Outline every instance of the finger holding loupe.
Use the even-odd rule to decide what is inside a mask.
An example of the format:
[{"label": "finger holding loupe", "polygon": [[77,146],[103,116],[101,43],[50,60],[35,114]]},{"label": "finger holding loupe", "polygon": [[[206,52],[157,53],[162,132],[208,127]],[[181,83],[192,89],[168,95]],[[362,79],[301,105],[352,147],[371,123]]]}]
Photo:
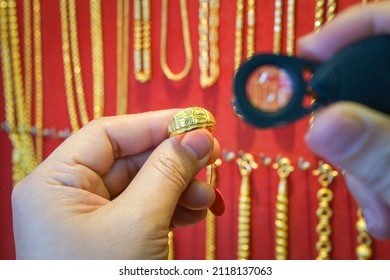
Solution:
[{"label": "finger holding loupe", "polygon": [[390,53],[390,36],[376,36],[358,42],[342,50],[328,61],[322,64],[318,64],[301,58],[282,55],[267,54],[255,55],[242,64],[237,71],[234,78],[234,91],[233,106],[236,114],[246,122],[258,128],[264,128],[280,126],[293,122],[308,115],[320,107],[336,101],[351,101],[361,103],[379,111],[390,114]]}]

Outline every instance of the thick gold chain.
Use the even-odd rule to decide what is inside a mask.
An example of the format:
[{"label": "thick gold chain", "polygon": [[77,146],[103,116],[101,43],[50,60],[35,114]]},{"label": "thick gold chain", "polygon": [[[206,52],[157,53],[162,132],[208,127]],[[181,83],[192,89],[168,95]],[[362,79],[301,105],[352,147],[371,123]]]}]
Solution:
[{"label": "thick gold chain", "polygon": [[30,133],[31,126],[26,115],[26,106],[25,102],[20,51],[20,46],[16,4],[16,0],[0,1],[0,11],[1,53],[4,85],[5,105],[6,118],[9,129],[9,135],[13,148],[12,160],[13,166],[13,183],[15,184],[31,172],[35,167],[37,163],[34,148],[33,140]]},{"label": "thick gold chain", "polygon": [[239,198],[238,227],[237,259],[242,260],[246,260],[250,259],[250,230],[251,208],[251,190],[250,177],[252,170],[258,167],[254,160],[253,155],[245,153],[237,159],[237,162],[241,176],[240,194]]},{"label": "thick gold chain", "polygon": [[287,22],[286,47],[286,51],[287,55],[291,56],[294,55],[295,51],[295,0],[288,0],[287,7]]},{"label": "thick gold chain", "polygon": [[367,230],[367,226],[364,217],[362,216],[361,209],[358,209],[357,213],[358,219],[356,223],[356,228],[358,232],[357,241],[358,245],[356,249],[356,251],[357,259],[362,260],[367,260],[372,258],[372,254],[373,254],[371,246],[372,246],[372,239],[370,235],[368,234]]},{"label": "thick gold chain", "polygon": [[334,178],[338,175],[337,171],[333,170],[333,168],[327,164],[320,163],[318,170],[314,170],[313,173],[314,175],[318,176],[318,181],[321,187],[317,192],[318,206],[316,211],[316,215],[318,218],[318,223],[316,227],[316,231],[318,236],[318,240],[316,243],[316,249],[318,253],[316,260],[326,260],[330,259],[330,255],[332,248],[330,237],[332,231],[331,227],[330,222],[333,212],[330,205],[333,198],[333,191],[329,187]]},{"label": "thick gold chain", "polygon": [[285,158],[280,158],[273,166],[277,171],[280,179],[276,200],[276,207],[275,230],[275,260],[286,260],[288,257],[288,207],[289,203],[288,192],[287,179],[290,174],[294,169],[289,159]]},{"label": "thick gold chain", "polygon": [[144,83],[150,80],[152,75],[151,60],[151,31],[150,8],[150,0],[142,0],[134,0],[134,71],[135,77],[139,82]]},{"label": "thick gold chain", "polygon": [[93,106],[94,118],[98,118],[104,116],[104,67],[103,44],[102,19],[101,0],[90,0],[91,29],[92,57],[93,98]]},{"label": "thick gold chain", "polygon": [[117,114],[127,114],[128,92],[128,83],[129,61],[129,25],[130,19],[129,0],[117,0]]},{"label": "thick gold chain", "polygon": [[200,0],[199,11],[199,56],[200,78],[200,84],[203,89],[211,86],[218,80],[220,71],[219,64],[218,30],[219,22],[219,6],[220,8],[219,0]]},{"label": "thick gold chain", "polygon": [[182,26],[182,30],[183,38],[185,53],[185,65],[183,69],[178,73],[173,73],[169,67],[167,63],[167,48],[168,10],[168,0],[162,0],[161,28],[161,34],[160,57],[160,61],[161,67],[163,72],[167,78],[174,81],[178,81],[182,79],[188,75],[191,69],[193,60],[192,53],[191,41],[187,8],[186,0],[180,0],[180,6]]}]

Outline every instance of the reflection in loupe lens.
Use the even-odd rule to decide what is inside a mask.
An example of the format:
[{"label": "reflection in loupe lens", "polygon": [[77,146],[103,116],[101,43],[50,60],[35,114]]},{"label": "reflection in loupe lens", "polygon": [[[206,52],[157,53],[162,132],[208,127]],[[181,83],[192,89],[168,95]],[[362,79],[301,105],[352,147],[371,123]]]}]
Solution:
[{"label": "reflection in loupe lens", "polygon": [[246,90],[247,96],[253,106],[261,111],[268,112],[275,112],[280,110],[288,104],[292,97],[292,82],[286,71],[280,68],[270,65],[265,65],[256,69],[248,78],[246,85]]}]

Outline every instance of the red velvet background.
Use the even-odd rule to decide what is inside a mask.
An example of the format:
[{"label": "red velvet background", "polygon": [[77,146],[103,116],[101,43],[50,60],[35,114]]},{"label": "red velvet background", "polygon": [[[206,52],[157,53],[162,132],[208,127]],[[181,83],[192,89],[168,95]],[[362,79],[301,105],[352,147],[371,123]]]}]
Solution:
[{"label": "red velvet background", "polygon": [[[136,81],[132,72],[132,21],[130,28],[130,60],[128,113],[132,113],[176,107],[202,106],[214,113],[217,123],[215,135],[219,140],[222,148],[236,153],[240,150],[252,153],[258,162],[260,152],[273,158],[279,155],[289,157],[296,169],[289,178],[290,207],[289,218],[289,259],[314,259],[316,255],[315,243],[317,239],[315,228],[317,221],[315,213],[317,205],[316,193],[319,187],[317,180],[310,172],[317,167],[319,159],[306,148],[303,138],[308,126],[308,118],[283,128],[263,130],[255,129],[239,121],[234,115],[231,107],[232,85],[234,62],[234,37],[236,4],[234,0],[220,0],[220,21],[219,36],[221,74],[217,84],[203,91],[199,86],[198,43],[198,0],[188,0],[188,6],[194,62],[190,75],[180,82],[167,81],[161,70],[159,61],[160,39],[161,1],[151,1],[152,35],[152,81],[143,85]],[[66,105],[62,59],[59,7],[59,1],[42,0],[43,70],[44,94],[44,127],[62,129],[70,126]],[[276,192],[279,178],[275,170],[270,167],[260,166],[251,176],[252,188],[251,259],[274,259],[274,214]],[[226,202],[226,213],[217,219],[217,259],[236,259],[238,198],[241,177],[236,162],[224,162],[221,167],[221,188]],[[332,225],[332,259],[356,259],[355,251],[357,233],[355,229],[356,205],[346,188],[342,177],[337,177],[332,185],[334,193]],[[0,259],[15,259],[12,232],[12,221],[10,197],[12,188],[11,175],[11,145],[6,132],[0,132],[1,155],[0,160]],[[115,115],[116,108],[116,1],[103,0],[104,69],[105,73],[105,115]],[[79,39],[83,76],[90,115],[92,115],[92,79],[91,62],[89,0],[78,0],[77,4]],[[175,230],[175,254],[177,259],[205,259],[205,227],[202,223],[194,227]],[[168,63],[176,73],[184,64],[179,6],[179,0],[169,0]],[[256,51],[272,51],[274,10],[274,0],[264,0],[256,2]],[[313,30],[315,0],[306,1],[298,0],[296,8],[296,37],[300,36]],[[390,242],[374,241],[374,259],[390,259]],[[44,139],[45,157],[59,144],[61,140]],[[300,171],[297,166],[299,156],[312,163],[310,171]],[[338,0],[337,12],[360,0]],[[19,25],[21,37],[23,33],[22,23],[22,0],[18,0]],[[4,121],[4,99],[0,97],[0,121]],[[4,91],[0,77],[0,92]],[[199,175],[204,177],[204,171]]]}]

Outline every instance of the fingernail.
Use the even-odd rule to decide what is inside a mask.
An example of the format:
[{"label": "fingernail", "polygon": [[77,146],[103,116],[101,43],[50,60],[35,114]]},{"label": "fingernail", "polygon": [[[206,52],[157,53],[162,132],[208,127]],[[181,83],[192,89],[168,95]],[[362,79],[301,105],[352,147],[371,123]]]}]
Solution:
[{"label": "fingernail", "polygon": [[361,137],[365,130],[364,125],[360,120],[349,115],[338,117],[340,115],[333,116],[325,112],[315,116],[312,128],[309,131],[306,136],[306,142],[311,149],[319,154],[329,156],[349,150],[357,140]]},{"label": "fingernail", "polygon": [[210,136],[205,130],[201,129],[197,130],[194,130],[187,133],[184,136],[181,140],[181,144],[187,148],[190,152],[194,154],[197,158],[199,160],[203,158],[211,152],[212,145],[211,141]]},{"label": "fingernail", "polygon": [[210,211],[216,216],[220,216],[224,213],[225,209],[225,206],[224,199],[220,191],[216,188],[215,189],[215,200],[213,204],[209,207]]}]

